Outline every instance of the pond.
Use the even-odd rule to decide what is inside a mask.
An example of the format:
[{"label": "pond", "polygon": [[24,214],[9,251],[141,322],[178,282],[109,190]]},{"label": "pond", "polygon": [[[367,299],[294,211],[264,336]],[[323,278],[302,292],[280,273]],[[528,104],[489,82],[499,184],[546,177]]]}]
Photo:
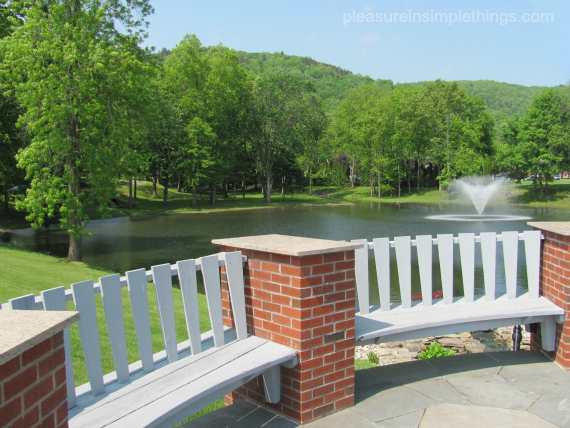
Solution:
[{"label": "pond", "polygon": [[[428,219],[428,216],[440,214],[474,214],[473,205],[401,204],[371,202],[339,206],[329,206],[289,207],[209,213],[166,215],[134,219],[129,217],[92,221],[88,229],[92,236],[84,238],[82,243],[83,261],[98,266],[121,273],[134,269],[207,255],[218,251],[218,247],[210,243],[212,239],[276,233],[280,234],[338,240],[346,240],[367,238],[370,242],[373,238],[428,234],[472,232],[477,233],[491,231],[519,231],[530,230],[526,220],[512,221],[447,221]],[[22,229],[4,235],[4,239],[31,250],[45,252],[58,257],[67,257],[68,234],[55,226],[43,230]],[[563,221],[568,219],[568,212],[563,210],[495,207],[491,205],[485,210],[485,214],[506,214],[531,217],[535,221]],[[502,247],[499,242],[497,249],[497,292],[502,295],[505,288]],[[518,285],[521,291],[527,286],[522,242],[519,251],[519,266]],[[373,253],[370,252],[371,301],[378,302],[378,296]],[[481,255],[477,247],[476,258],[476,292],[482,293],[483,288]],[[456,246],[455,253],[455,276],[454,280],[457,296],[462,294],[459,252]],[[414,247],[412,254],[413,295],[420,291],[416,253]],[[393,253],[392,277],[393,301],[399,301],[395,258]],[[436,249],[434,249],[434,290],[441,289],[441,283]]]}]

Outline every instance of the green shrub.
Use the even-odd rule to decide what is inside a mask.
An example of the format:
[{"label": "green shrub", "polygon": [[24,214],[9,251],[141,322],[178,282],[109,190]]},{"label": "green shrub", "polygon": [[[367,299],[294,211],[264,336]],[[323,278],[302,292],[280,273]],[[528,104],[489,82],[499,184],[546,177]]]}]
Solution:
[{"label": "green shrub", "polygon": [[428,345],[427,349],[419,353],[418,359],[424,359],[435,358],[445,356],[450,356],[455,355],[455,351],[450,349],[446,348],[439,343],[434,341]]},{"label": "green shrub", "polygon": [[378,365],[380,361],[379,358],[379,356],[372,352],[369,352],[368,354],[368,358],[369,362],[373,364]]}]

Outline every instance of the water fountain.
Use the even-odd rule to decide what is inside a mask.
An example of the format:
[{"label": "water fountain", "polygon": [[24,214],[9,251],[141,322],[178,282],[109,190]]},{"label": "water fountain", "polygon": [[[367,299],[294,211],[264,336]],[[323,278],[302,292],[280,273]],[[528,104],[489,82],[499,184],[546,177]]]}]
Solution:
[{"label": "water fountain", "polygon": [[458,191],[464,195],[470,198],[476,209],[478,214],[459,214],[435,215],[426,217],[430,219],[453,221],[501,221],[524,220],[530,220],[531,217],[513,215],[509,215],[483,214],[483,213],[488,202],[491,198],[501,186],[501,181],[493,181],[485,177],[467,177],[455,181],[453,184],[453,189]]}]

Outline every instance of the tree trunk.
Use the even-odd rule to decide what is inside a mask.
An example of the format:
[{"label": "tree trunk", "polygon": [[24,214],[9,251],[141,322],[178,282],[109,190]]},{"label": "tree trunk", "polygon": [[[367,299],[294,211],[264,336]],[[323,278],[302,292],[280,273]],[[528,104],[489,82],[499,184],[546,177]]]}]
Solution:
[{"label": "tree trunk", "polygon": [[181,178],[179,177],[177,181],[177,192],[180,193],[181,191]]},{"label": "tree trunk", "polygon": [[236,201],[237,184],[236,181],[233,181],[233,200]]},{"label": "tree trunk", "polygon": [[382,177],[382,175],[379,171],[378,176],[378,184],[379,188],[378,193],[378,198],[381,198],[382,194],[382,187],[381,183]]},{"label": "tree trunk", "polygon": [[245,196],[247,188],[245,182],[246,181],[242,181],[242,198],[245,199]]},{"label": "tree trunk", "polygon": [[215,183],[211,183],[210,186],[211,191],[210,194],[210,202],[212,206],[215,206],[216,204],[216,189],[217,187]]},{"label": "tree trunk", "polygon": [[351,186],[353,190],[355,186],[354,170],[355,164],[355,160],[353,156],[352,161],[352,166],[350,167],[351,181]]},{"label": "tree trunk", "polygon": [[7,186],[3,186],[3,192],[4,202],[5,212],[6,214],[9,213],[9,195],[7,191]]},{"label": "tree trunk", "polygon": [[194,186],[193,189],[192,206],[194,208],[196,208],[196,186]]},{"label": "tree trunk", "polygon": [[133,183],[132,176],[129,180],[129,200],[128,205],[129,209],[132,209],[132,205],[133,189]]},{"label": "tree trunk", "polygon": [[370,197],[373,197],[374,195],[374,177],[372,169],[370,171]]},{"label": "tree trunk", "polygon": [[165,179],[163,184],[164,186],[163,199],[162,204],[165,205],[167,204],[168,196],[168,187],[169,183],[168,179]]},{"label": "tree trunk", "polygon": [[309,186],[310,188],[309,195],[312,196],[312,169],[313,168],[309,167],[309,182],[310,186]]},{"label": "tree trunk", "polygon": [[267,166],[266,171],[266,185],[265,198],[267,203],[271,203],[271,168]]},{"label": "tree trunk", "polygon": [[446,135],[447,157],[447,173],[446,171],[447,177],[447,198],[449,201],[450,197],[450,140],[449,136],[450,122],[450,117],[448,112],[447,117],[447,126]]},{"label": "tree trunk", "polygon": [[134,184],[134,199],[137,200],[137,180],[135,177]]},{"label": "tree trunk", "polygon": [[223,198],[228,198],[227,185],[227,183],[224,179],[221,184],[222,194]]},{"label": "tree trunk", "polygon": [[68,222],[75,233],[70,233],[68,256],[68,261],[81,261],[81,253],[80,249],[81,245],[81,236],[79,233],[81,226],[81,219],[79,218],[78,207],[74,204],[79,204],[80,184],[80,174],[78,170],[76,156],[78,152],[79,125],[76,119],[74,118],[71,123],[71,135],[72,153],[69,157],[69,181],[68,190],[73,196],[75,200],[69,210],[69,214]]},{"label": "tree trunk", "polygon": [[400,171],[400,164],[398,161],[398,198],[402,197],[401,196],[401,188]]},{"label": "tree trunk", "polygon": [[407,161],[408,165],[407,169],[406,170],[407,181],[408,187],[408,194],[411,194],[411,180],[409,166],[409,161]]},{"label": "tree trunk", "polygon": [[543,174],[538,174],[538,178],[540,186],[540,189],[541,197],[544,197],[544,189],[542,181]]},{"label": "tree trunk", "polygon": [[420,168],[419,157],[416,162],[416,166],[417,172],[416,171],[417,185],[417,189],[418,195],[420,192]]},{"label": "tree trunk", "polygon": [[155,199],[158,197],[157,194],[157,185],[158,179],[156,170],[153,174],[152,179],[153,187],[151,199]]}]

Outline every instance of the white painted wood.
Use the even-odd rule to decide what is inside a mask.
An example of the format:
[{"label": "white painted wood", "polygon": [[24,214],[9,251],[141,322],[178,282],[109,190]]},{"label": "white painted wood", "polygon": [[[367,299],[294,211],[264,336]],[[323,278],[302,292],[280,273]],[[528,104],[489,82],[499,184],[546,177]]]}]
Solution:
[{"label": "white painted wood", "polygon": [[165,347],[166,352],[169,363],[171,363],[178,360],[177,343],[176,329],[174,311],[171,271],[170,263],[151,267],[152,272],[159,314]]},{"label": "white painted wood", "polygon": [[9,300],[10,308],[13,310],[36,310],[35,298],[34,294],[27,294],[29,295],[22,296],[15,298]]},{"label": "white painted wood", "polygon": [[437,234],[438,250],[440,265],[442,285],[444,300],[446,304],[451,304],[453,300],[453,235],[452,234]]},{"label": "white painted wood", "polygon": [[483,266],[484,279],[486,300],[491,301],[495,300],[496,296],[496,292],[495,288],[496,282],[496,249],[497,237],[495,232],[486,232],[480,234],[481,247]]},{"label": "white painted wood", "polygon": [[402,305],[403,309],[411,307],[411,238],[407,235],[402,237],[394,237],[395,246],[400,290]]},{"label": "white painted wood", "polygon": [[391,303],[390,286],[390,243],[388,238],[373,238],[373,244],[377,278],[379,290],[379,294],[382,311],[389,311]]},{"label": "white painted wood", "polygon": [[200,258],[203,278],[212,329],[214,334],[214,339],[216,346],[222,346],[224,343],[223,328],[223,323],[221,297],[220,274],[219,269],[218,258],[217,254]]},{"label": "white painted wood", "polygon": [[464,293],[466,302],[474,302],[475,278],[475,233],[459,233],[459,241],[461,262]]},{"label": "white painted wood", "polygon": [[115,274],[99,278],[101,293],[111,348],[116,372],[119,383],[123,383],[129,380],[127,347],[126,344],[126,336],[124,322],[124,315],[122,303],[122,297],[120,281],[120,274]]},{"label": "white painted wood", "polygon": [[433,282],[433,275],[432,271],[433,267],[433,240],[431,235],[421,235],[416,237],[416,241],[418,261],[423,305],[428,306],[432,306]]},{"label": "white painted wood", "polygon": [[[63,330],[64,342],[65,365],[68,408],[73,408],[76,404],[76,400],[73,368],[71,352],[69,331],[67,327]],[[48,311],[66,311],[67,307],[65,295],[65,289],[62,285],[62,287],[53,288],[48,290],[41,291],[41,297],[44,309]]]},{"label": "white painted wood", "polygon": [[247,328],[245,306],[245,300],[243,274],[243,269],[242,256],[241,252],[223,253],[225,265],[226,274],[232,309],[234,322],[235,323],[238,340],[241,340],[247,338]]},{"label": "white painted wood", "polygon": [[161,423],[173,414],[188,406],[193,402],[217,390],[219,394],[225,394],[223,387],[241,379],[248,379],[267,370],[276,365],[281,364],[296,358],[296,352],[289,348],[288,348],[254,336],[180,360],[125,386],[115,393],[90,405],[87,409],[77,409],[72,416],[69,427],[102,426],[162,426]]},{"label": "white painted wood", "polygon": [[369,313],[370,300],[369,297],[369,288],[368,251],[368,243],[366,239],[359,239],[355,240],[352,240],[353,243],[363,244],[363,248],[355,249],[355,276],[357,289],[359,308],[359,312],[364,315]]},{"label": "white painted wood", "polygon": [[541,331],[542,347],[545,351],[553,352],[556,348],[556,328],[557,330],[556,324],[553,319],[549,319],[544,322],[540,323],[541,327]]},{"label": "white painted wood", "polygon": [[192,354],[197,354],[201,352],[200,327],[199,307],[196,274],[196,266],[194,260],[184,260],[176,263],[183,302],[187,328]]},{"label": "white painted wood", "polygon": [[147,374],[154,370],[151,333],[150,326],[146,271],[142,269],[141,269],[126,272],[128,288],[139,351],[143,369]]},{"label": "white painted wood", "polygon": [[280,367],[281,366],[277,365],[266,371],[263,375],[265,394],[265,398],[266,402],[275,404],[280,401],[281,383],[281,372]]},{"label": "white painted wood", "polygon": [[503,252],[505,268],[505,276],[508,298],[512,299],[516,298],[518,251],[518,232],[515,231],[511,232],[502,232],[503,246]]},{"label": "white painted wood", "polygon": [[95,300],[95,295],[93,289],[93,281],[89,280],[71,285],[75,309],[80,312],[80,318],[78,321],[78,325],[84,357],[92,392],[95,397],[104,392],[102,365],[100,347]]},{"label": "white painted wood", "polygon": [[530,299],[537,299],[539,295],[540,266],[541,260],[541,231],[524,231],[525,253],[528,283],[528,294]]},{"label": "white painted wood", "polygon": [[[525,295],[515,299],[508,299],[506,295],[493,301],[478,299],[471,303],[467,303],[464,298],[456,298],[454,304],[446,304],[441,300],[428,307],[419,304],[414,304],[411,309],[404,309],[400,306],[388,312],[375,311],[366,316],[356,316],[356,338],[358,346],[362,340],[376,339],[380,337],[393,338],[397,334],[413,332],[419,332],[419,338],[433,335],[437,328],[448,326],[454,327],[456,333],[475,330],[463,330],[463,326],[471,323],[469,328],[485,322],[495,323],[501,326],[501,320],[508,319],[510,323],[515,318],[518,325],[530,323],[532,318],[549,317],[556,319],[563,314],[563,310],[545,298],[530,299]],[[422,336],[427,328],[432,329],[429,334]]]}]

